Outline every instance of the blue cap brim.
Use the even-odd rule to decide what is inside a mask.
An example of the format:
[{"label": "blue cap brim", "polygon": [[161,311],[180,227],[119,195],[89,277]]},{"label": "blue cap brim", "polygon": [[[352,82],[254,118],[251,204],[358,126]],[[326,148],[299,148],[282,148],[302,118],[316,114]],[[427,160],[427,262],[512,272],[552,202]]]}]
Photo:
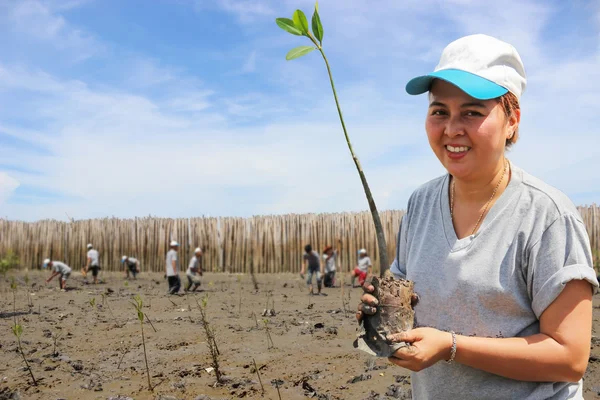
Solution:
[{"label": "blue cap brim", "polygon": [[454,85],[472,97],[481,100],[493,99],[501,96],[507,93],[507,89],[489,80],[465,71],[454,69],[448,69],[435,72],[428,75],[417,77],[409,81],[406,86],[406,90],[408,94],[415,95],[421,94],[429,91],[433,80],[436,79],[441,79]]}]

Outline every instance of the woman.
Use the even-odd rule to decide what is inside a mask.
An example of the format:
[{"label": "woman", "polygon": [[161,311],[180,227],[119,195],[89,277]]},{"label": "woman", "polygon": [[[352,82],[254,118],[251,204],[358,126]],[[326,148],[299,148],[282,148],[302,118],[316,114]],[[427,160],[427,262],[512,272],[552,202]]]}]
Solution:
[{"label": "woman", "polygon": [[[599,284],[593,271],[589,239],[581,218],[571,201],[562,193],[530,175],[506,159],[505,150],[517,141],[521,113],[519,100],[526,83],[525,71],[519,55],[511,45],[485,35],[474,35],[461,38],[446,47],[434,73],[411,80],[406,86],[407,93],[414,95],[429,92],[429,106],[425,125],[430,146],[449,174],[424,184],[411,195],[398,237],[397,256],[391,269],[395,276],[412,280],[420,299],[415,311],[419,328],[387,338],[393,342],[403,341],[412,344],[397,351],[389,361],[412,371],[413,396],[417,399],[559,399],[582,398],[582,377],[586,369],[590,351],[592,315],[592,297]],[[357,319],[376,310],[375,297],[364,293],[357,315]]]}]

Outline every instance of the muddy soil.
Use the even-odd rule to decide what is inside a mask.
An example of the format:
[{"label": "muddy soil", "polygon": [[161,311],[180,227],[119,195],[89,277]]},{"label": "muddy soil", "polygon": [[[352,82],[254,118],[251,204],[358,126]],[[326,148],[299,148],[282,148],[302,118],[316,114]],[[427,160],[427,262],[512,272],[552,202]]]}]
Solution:
[{"label": "muddy soil", "polygon": [[[103,273],[104,284],[90,285],[76,271],[68,282],[72,289],[61,293],[56,280],[44,286],[45,273],[29,272],[29,290],[25,290],[25,273],[16,275],[19,285],[16,304],[16,317],[23,326],[22,344],[39,385],[32,387],[11,331],[13,320],[13,297],[7,279],[1,278],[0,286],[0,399],[152,399],[232,399],[241,398],[292,399],[395,399],[410,398],[410,372],[391,365],[385,359],[373,357],[353,348],[357,325],[354,319],[354,310],[362,290],[345,287],[346,315],[339,288],[324,288],[325,296],[309,296],[302,280],[296,275],[258,275],[260,291],[255,294],[249,276],[221,274],[204,274],[201,292],[178,296],[166,296],[167,283],[160,274],[142,274],[138,280],[125,281],[122,273]],[[585,399],[600,398],[600,294],[594,298],[594,338],[591,360],[584,380]],[[217,385],[197,303],[208,294],[207,318],[215,332],[224,382]],[[137,313],[129,301],[134,294],[142,295],[146,314],[152,323],[144,323],[146,347],[153,391],[149,392]],[[258,368],[264,392],[254,368],[254,360]]]}]

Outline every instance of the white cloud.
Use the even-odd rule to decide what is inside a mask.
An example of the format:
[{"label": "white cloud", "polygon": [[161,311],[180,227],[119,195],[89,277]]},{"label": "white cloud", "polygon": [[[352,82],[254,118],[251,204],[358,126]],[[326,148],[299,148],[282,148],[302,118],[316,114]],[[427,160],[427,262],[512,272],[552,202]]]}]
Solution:
[{"label": "white cloud", "polygon": [[[60,3],[28,0],[5,4],[5,11],[12,29],[16,32],[50,44],[61,51],[69,51],[74,57],[73,61],[81,61],[101,53],[105,50],[104,46],[90,34],[69,24],[59,12],[79,6],[84,2],[70,2],[61,6]],[[49,7],[56,6],[56,11]]]}]

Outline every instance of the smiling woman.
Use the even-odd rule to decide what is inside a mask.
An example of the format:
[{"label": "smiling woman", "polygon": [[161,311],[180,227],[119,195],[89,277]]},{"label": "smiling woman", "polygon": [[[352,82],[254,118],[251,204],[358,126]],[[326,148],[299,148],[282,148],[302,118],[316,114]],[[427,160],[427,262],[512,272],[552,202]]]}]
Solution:
[{"label": "smiling woman", "polygon": [[[506,148],[516,143],[521,113],[519,101],[526,84],[525,71],[517,51],[509,44],[485,35],[474,35],[459,39],[446,47],[434,73],[412,79],[406,87],[408,94],[430,93],[425,126],[430,147],[448,173],[421,186],[410,198],[398,237],[397,256],[390,270],[398,277],[412,280],[420,300],[414,311],[420,327],[387,339],[412,344],[397,351],[389,361],[412,371],[413,396],[418,399],[458,398],[465,399],[582,399],[582,378],[587,366],[591,342],[592,296],[599,286],[593,269],[589,239],[582,219],[572,202],[561,192],[525,172],[505,158]],[[356,317],[375,311],[376,302],[371,294],[364,294]]]}]

